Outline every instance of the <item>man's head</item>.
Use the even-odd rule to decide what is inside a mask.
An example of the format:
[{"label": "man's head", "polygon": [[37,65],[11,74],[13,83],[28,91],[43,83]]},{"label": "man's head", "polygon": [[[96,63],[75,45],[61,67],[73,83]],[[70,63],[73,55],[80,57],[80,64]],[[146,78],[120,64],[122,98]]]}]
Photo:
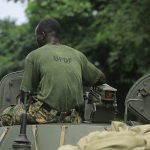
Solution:
[{"label": "man's head", "polygon": [[35,34],[37,42],[39,46],[42,46],[48,43],[53,42],[52,40],[56,40],[57,41],[59,37],[60,33],[61,26],[60,25],[55,19],[43,19],[45,20],[40,21],[35,30]]}]

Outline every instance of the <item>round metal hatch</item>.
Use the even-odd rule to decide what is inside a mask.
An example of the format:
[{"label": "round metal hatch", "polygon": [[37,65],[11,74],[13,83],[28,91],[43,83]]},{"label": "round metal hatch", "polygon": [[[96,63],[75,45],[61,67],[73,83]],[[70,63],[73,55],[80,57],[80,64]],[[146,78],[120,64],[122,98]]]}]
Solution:
[{"label": "round metal hatch", "polygon": [[16,71],[18,72],[14,72],[10,73],[3,77],[1,81],[0,82],[0,113],[2,113],[3,109],[4,109],[9,106],[12,105],[16,104],[17,103],[17,99],[16,98],[18,95],[20,91],[20,86],[22,78],[23,72],[24,71]]},{"label": "round metal hatch", "polygon": [[126,97],[125,103],[126,107],[125,116],[127,112],[127,109],[131,111],[130,112],[137,116],[140,120],[145,122],[146,123],[150,123],[150,74],[148,74],[142,77],[134,83],[134,84],[130,89]]}]

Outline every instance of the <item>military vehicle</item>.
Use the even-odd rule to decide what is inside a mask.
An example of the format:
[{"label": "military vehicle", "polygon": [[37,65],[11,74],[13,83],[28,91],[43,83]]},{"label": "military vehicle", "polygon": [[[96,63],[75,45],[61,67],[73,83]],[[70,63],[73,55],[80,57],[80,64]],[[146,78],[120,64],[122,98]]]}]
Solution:
[{"label": "military vehicle", "polygon": [[[90,88],[90,90],[86,90],[85,95],[84,93],[85,102],[84,119],[83,123],[79,124],[26,124],[26,115],[27,114],[23,113],[22,118],[21,125],[3,126],[1,123],[0,132],[0,150],[56,150],[62,145],[66,144],[70,144],[75,145],[79,139],[90,132],[99,130],[99,132],[110,126],[110,122],[114,119],[117,112],[117,108],[116,95],[117,89],[114,88],[106,84],[101,85],[95,88]],[[129,112],[136,116],[139,121],[143,123],[150,123],[150,115],[149,110],[150,104],[149,99],[150,101],[150,74],[148,74],[138,80],[131,88],[128,93],[126,97],[125,104],[125,119],[126,123],[129,119],[128,114]],[[17,71],[19,72],[14,72],[4,76],[0,83],[0,114],[7,107],[11,105],[15,105],[18,103],[18,99],[19,89],[22,77],[22,71]]]}]

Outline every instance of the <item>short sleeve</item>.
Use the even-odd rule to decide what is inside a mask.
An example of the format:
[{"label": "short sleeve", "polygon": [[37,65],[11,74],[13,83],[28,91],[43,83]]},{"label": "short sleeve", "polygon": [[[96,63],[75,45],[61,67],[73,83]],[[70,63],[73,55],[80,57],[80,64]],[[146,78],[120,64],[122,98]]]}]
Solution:
[{"label": "short sleeve", "polygon": [[34,65],[34,61],[32,57],[29,55],[28,55],[25,60],[24,69],[23,78],[21,84],[20,90],[24,91],[25,92],[32,92],[36,90],[38,84],[38,80],[39,80],[38,74],[36,70],[37,70],[36,66]]},{"label": "short sleeve", "polygon": [[86,86],[93,86],[100,78],[102,74],[103,76],[103,73],[90,62],[88,60],[86,57],[86,56],[83,55],[82,58],[82,72],[83,84]]}]

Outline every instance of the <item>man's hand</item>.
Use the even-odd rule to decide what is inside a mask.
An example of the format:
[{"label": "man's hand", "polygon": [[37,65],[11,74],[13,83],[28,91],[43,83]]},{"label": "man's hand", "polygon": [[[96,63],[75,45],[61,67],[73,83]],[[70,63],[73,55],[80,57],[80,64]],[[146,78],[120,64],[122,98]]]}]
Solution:
[{"label": "man's hand", "polygon": [[98,80],[93,86],[94,87],[99,86],[97,85],[101,85],[105,83],[106,83],[106,78],[104,74],[101,74]]}]

